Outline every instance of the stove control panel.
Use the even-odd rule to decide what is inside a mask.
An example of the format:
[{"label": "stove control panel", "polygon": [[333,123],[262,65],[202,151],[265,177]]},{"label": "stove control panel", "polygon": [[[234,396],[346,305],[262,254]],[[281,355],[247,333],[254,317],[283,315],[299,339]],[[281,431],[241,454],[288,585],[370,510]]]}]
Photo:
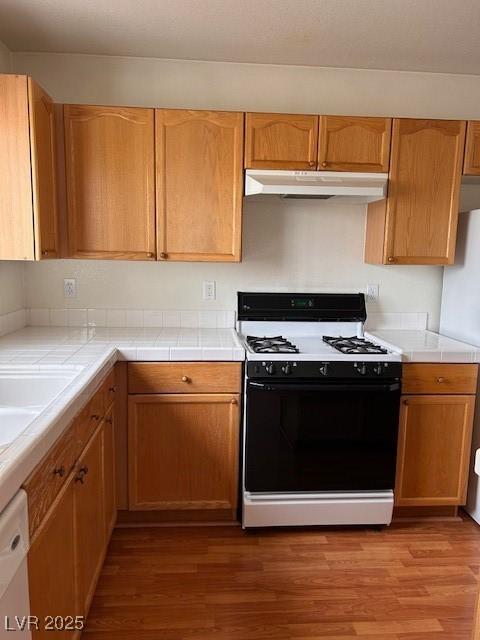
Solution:
[{"label": "stove control panel", "polygon": [[402,375],[402,364],[398,362],[358,361],[327,361],[323,362],[307,361],[247,361],[247,378],[254,378],[344,378],[353,379],[357,378],[372,379],[384,378],[393,379],[400,379]]}]

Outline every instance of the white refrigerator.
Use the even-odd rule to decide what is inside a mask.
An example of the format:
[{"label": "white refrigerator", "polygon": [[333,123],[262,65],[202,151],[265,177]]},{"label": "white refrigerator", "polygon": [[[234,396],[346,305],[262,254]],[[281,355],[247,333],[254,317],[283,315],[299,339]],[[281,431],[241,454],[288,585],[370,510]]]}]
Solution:
[{"label": "white refrigerator", "polygon": [[[440,333],[473,345],[480,348],[480,208],[464,213],[460,213],[455,264],[444,268],[443,290],[440,324]],[[480,448],[480,395],[477,395],[477,407],[475,417],[467,503],[466,509],[475,520],[480,524],[480,478],[475,473],[474,468],[476,453]]]}]

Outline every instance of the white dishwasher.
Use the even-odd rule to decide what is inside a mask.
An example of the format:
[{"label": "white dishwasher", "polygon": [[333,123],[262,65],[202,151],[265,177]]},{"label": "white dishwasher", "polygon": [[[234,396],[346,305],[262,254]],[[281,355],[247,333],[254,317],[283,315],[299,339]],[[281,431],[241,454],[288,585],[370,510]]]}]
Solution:
[{"label": "white dishwasher", "polygon": [[29,599],[27,564],[27,555],[29,542],[27,497],[24,491],[20,490],[0,514],[0,639],[21,640],[31,639],[31,633],[28,629]]}]

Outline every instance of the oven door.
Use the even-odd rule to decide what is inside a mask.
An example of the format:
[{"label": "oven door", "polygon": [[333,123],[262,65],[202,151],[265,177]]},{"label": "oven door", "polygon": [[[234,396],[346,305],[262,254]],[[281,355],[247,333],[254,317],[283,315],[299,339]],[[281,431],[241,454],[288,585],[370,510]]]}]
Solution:
[{"label": "oven door", "polygon": [[297,493],[331,491],[372,491],[393,489],[394,485],[401,383],[394,381],[372,383],[367,381],[318,381],[272,382],[268,380],[248,380],[246,394],[245,490],[249,492],[284,493]]}]

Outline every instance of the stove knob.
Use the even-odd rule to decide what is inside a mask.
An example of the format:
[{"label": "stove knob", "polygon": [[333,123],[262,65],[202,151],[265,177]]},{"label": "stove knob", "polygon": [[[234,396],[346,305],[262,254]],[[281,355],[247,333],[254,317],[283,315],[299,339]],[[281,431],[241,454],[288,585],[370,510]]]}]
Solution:
[{"label": "stove knob", "polygon": [[382,365],[383,364],[379,363],[375,365],[373,369],[374,374],[379,375],[381,375],[383,370]]},{"label": "stove knob", "polygon": [[361,363],[357,368],[357,372],[361,375],[366,375],[367,371],[367,368],[365,363]]},{"label": "stove knob", "polygon": [[328,374],[328,363],[324,363],[320,366],[319,371],[322,376],[327,376]]},{"label": "stove knob", "polygon": [[282,368],[282,371],[284,375],[290,375],[292,372],[292,367],[290,363],[286,363]]},{"label": "stove knob", "polygon": [[276,368],[274,364],[272,363],[270,363],[266,365],[266,371],[268,375],[274,375],[276,372]]}]

